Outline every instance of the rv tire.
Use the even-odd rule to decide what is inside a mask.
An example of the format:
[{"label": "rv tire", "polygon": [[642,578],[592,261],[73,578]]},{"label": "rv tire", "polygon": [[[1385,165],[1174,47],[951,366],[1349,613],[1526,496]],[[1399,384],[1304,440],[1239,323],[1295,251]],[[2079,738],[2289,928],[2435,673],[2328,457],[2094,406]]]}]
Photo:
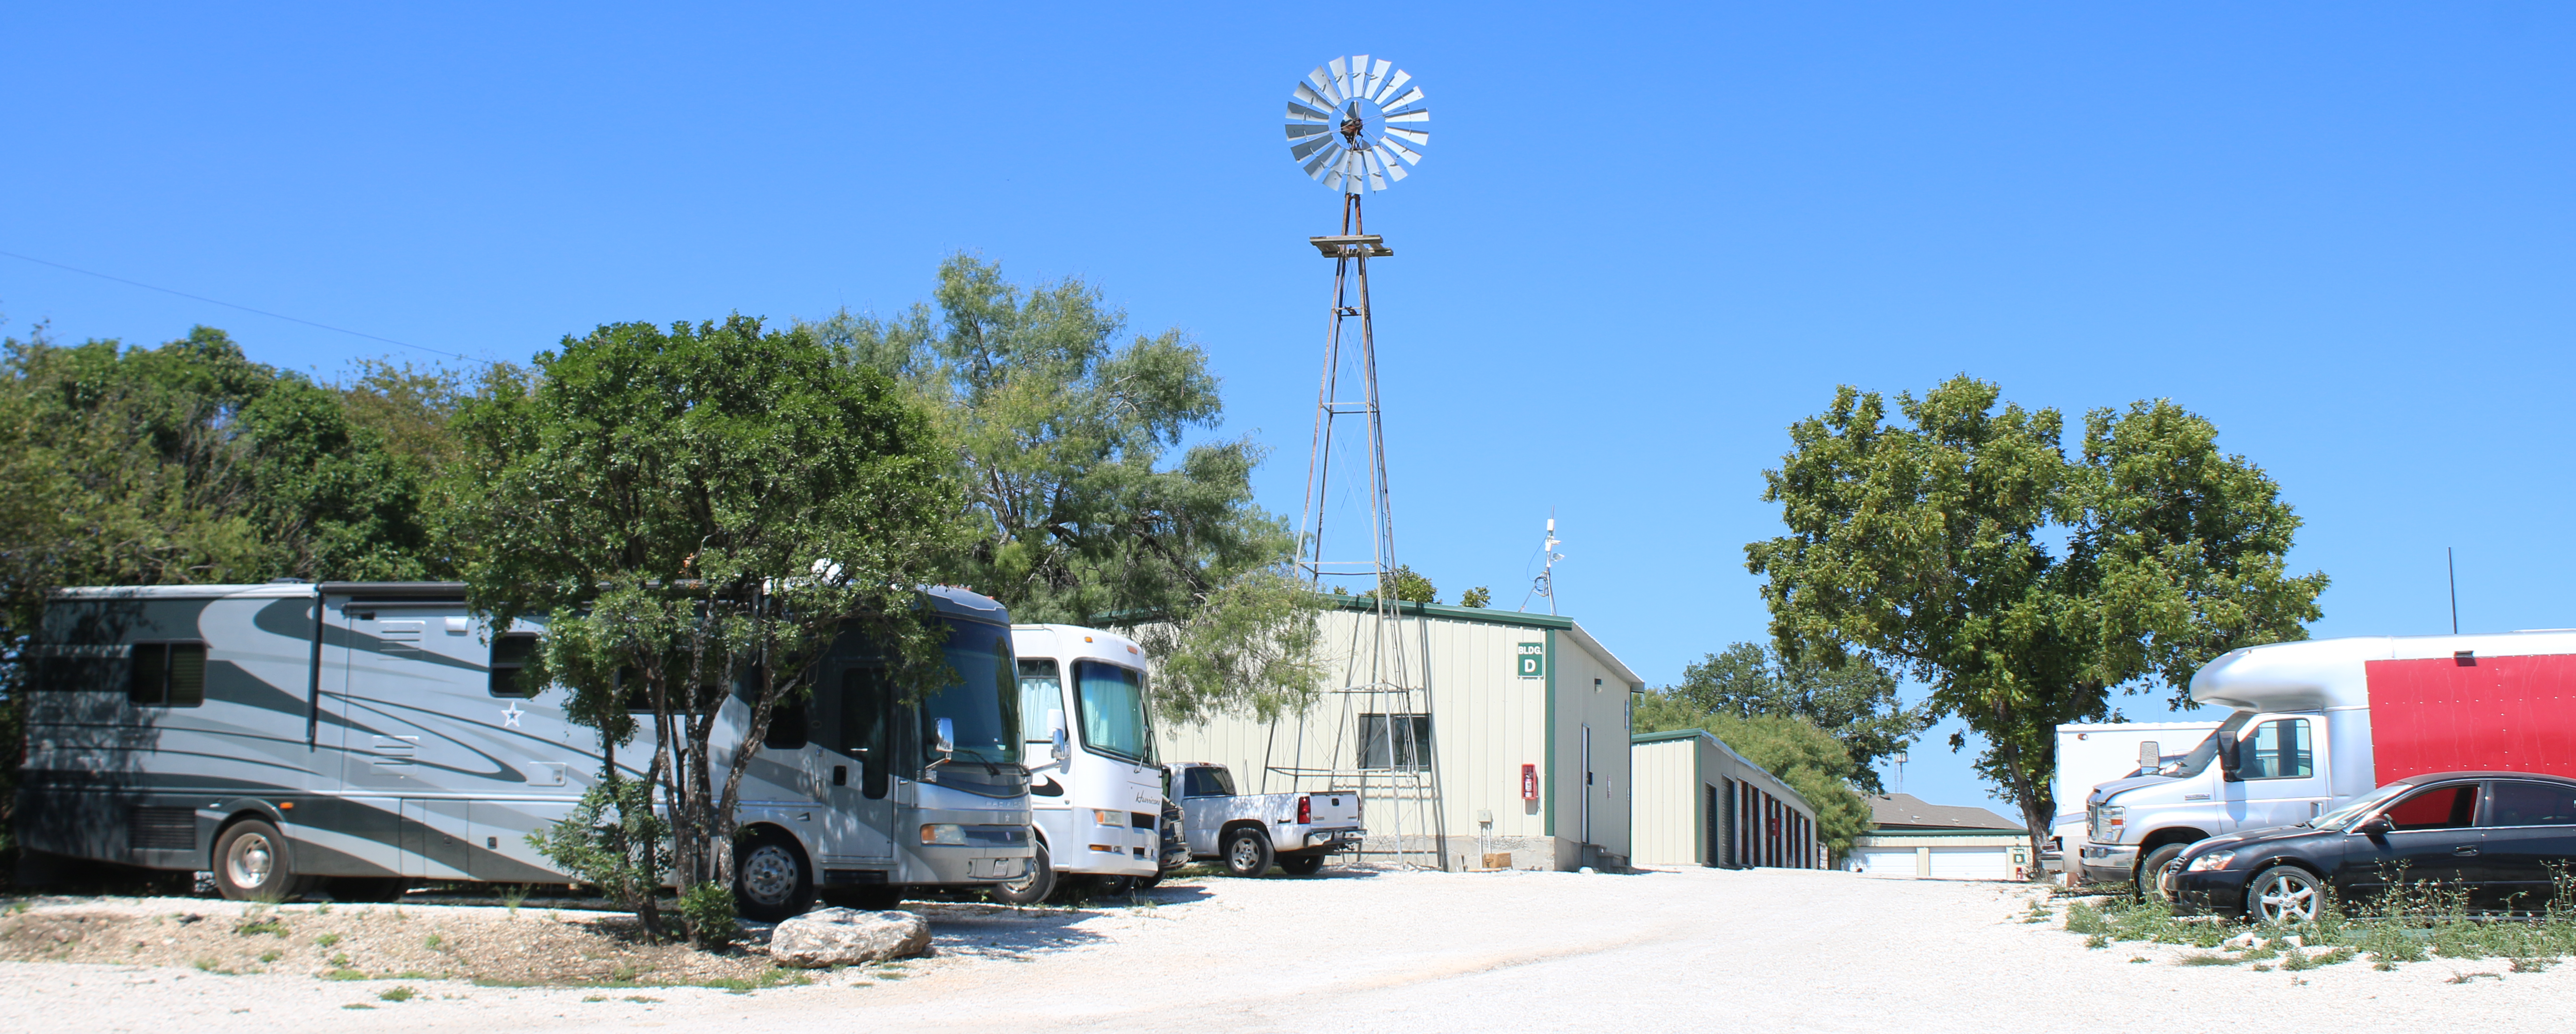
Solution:
[{"label": "rv tire", "polygon": [[795,841],[773,827],[760,826],[739,841],[735,862],[735,892],[737,912],[744,918],[759,922],[776,923],[806,912],[815,900],[816,886],[810,862]]},{"label": "rv tire", "polygon": [[1277,863],[1285,873],[1292,876],[1310,876],[1319,872],[1325,863],[1326,855],[1319,853],[1300,853],[1280,856]]},{"label": "rv tire", "polygon": [[216,840],[210,866],[217,889],[226,899],[275,902],[296,898],[310,885],[313,879],[294,873],[289,843],[273,824],[257,819],[246,819],[225,828]]},{"label": "rv tire", "polygon": [[1055,890],[1057,875],[1052,868],[1049,854],[1044,841],[1034,843],[1027,873],[1019,879],[992,885],[988,892],[996,902],[1013,905],[1034,905],[1047,899]]}]

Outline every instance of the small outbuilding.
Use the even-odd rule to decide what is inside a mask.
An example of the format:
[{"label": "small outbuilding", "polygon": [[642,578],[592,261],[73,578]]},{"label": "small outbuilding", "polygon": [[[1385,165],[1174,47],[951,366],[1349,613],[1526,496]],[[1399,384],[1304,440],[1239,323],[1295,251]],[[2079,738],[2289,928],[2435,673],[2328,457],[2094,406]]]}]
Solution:
[{"label": "small outbuilding", "polygon": [[1731,868],[1768,867],[1819,868],[1826,860],[1815,836],[1815,809],[1804,797],[1703,729],[1633,734],[1632,739],[1631,835],[1637,865],[1694,865]]},{"label": "small outbuilding", "polygon": [[[1319,623],[1328,690],[1313,709],[1266,722],[1242,713],[1160,730],[1162,761],[1209,761],[1228,765],[1241,793],[1350,789],[1363,795],[1364,859],[1437,864],[1445,870],[1514,869],[1562,870],[1627,864],[1630,856],[1628,743],[1634,700],[1644,682],[1573,619],[1551,615],[1406,602],[1397,605],[1392,628],[1380,629],[1374,599],[1326,595]],[[1403,712],[1395,694],[1371,694],[1368,685],[1396,677],[1415,686],[1413,710]],[[1371,655],[1380,638],[1401,651],[1401,660]]]},{"label": "small outbuilding", "polygon": [[1985,808],[1933,805],[1907,794],[1865,797],[1872,810],[1872,828],[1854,841],[1849,868],[1864,875],[1888,877],[1978,880],[2018,880],[2026,878],[2031,862],[2029,832]]}]

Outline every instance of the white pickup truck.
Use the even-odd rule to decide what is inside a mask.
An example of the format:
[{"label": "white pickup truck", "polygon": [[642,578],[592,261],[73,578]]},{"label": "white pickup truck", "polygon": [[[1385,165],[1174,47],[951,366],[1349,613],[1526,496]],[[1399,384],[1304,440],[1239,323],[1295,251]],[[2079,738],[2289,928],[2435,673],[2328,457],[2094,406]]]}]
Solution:
[{"label": "white pickup truck", "polygon": [[1350,791],[1237,795],[1229,771],[1222,765],[1201,762],[1170,765],[1180,796],[1184,838],[1190,855],[1196,859],[1219,859],[1230,874],[1240,877],[1260,876],[1275,862],[1290,875],[1305,876],[1319,872],[1329,854],[1358,849],[1363,835],[1359,794]]}]

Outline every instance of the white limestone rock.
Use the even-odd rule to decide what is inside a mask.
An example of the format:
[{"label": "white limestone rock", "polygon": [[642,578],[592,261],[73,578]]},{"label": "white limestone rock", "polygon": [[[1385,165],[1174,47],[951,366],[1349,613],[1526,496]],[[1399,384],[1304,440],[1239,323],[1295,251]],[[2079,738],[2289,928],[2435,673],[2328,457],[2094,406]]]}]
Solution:
[{"label": "white limestone rock", "polygon": [[928,955],[931,944],[931,929],[925,918],[907,911],[863,911],[832,907],[807,912],[776,924],[768,948],[777,965],[804,968],[820,968]]}]

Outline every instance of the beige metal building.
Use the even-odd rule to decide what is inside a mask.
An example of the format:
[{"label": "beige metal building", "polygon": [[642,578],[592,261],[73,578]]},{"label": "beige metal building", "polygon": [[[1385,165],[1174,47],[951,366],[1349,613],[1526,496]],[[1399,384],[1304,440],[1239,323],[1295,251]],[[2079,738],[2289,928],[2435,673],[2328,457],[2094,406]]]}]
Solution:
[{"label": "beige metal building", "polygon": [[1855,839],[1848,867],[1865,875],[1905,878],[1992,880],[2023,880],[2031,863],[2029,834],[2007,819],[1984,808],[1934,805],[1907,794],[1866,797],[1874,815],[1868,833]]},{"label": "beige metal building", "polygon": [[1160,754],[1164,761],[1210,761],[1228,765],[1241,793],[1359,789],[1369,833],[1365,854],[1389,862],[1399,857],[1452,870],[1491,868],[1556,869],[1625,865],[1630,854],[1630,722],[1642,681],[1572,619],[1519,612],[1403,603],[1389,638],[1401,645],[1403,676],[1417,687],[1418,713],[1377,713],[1386,695],[1352,690],[1372,683],[1365,659],[1380,620],[1368,599],[1336,596],[1322,618],[1329,690],[1309,712],[1265,724],[1247,716],[1222,716],[1203,724],[1162,729]]},{"label": "beige metal building", "polygon": [[1818,868],[1825,857],[1816,839],[1814,809],[1798,792],[1746,759],[1704,729],[1688,729],[1632,736],[1632,838],[1636,865],[1697,865],[1735,868],[1760,867]]}]

